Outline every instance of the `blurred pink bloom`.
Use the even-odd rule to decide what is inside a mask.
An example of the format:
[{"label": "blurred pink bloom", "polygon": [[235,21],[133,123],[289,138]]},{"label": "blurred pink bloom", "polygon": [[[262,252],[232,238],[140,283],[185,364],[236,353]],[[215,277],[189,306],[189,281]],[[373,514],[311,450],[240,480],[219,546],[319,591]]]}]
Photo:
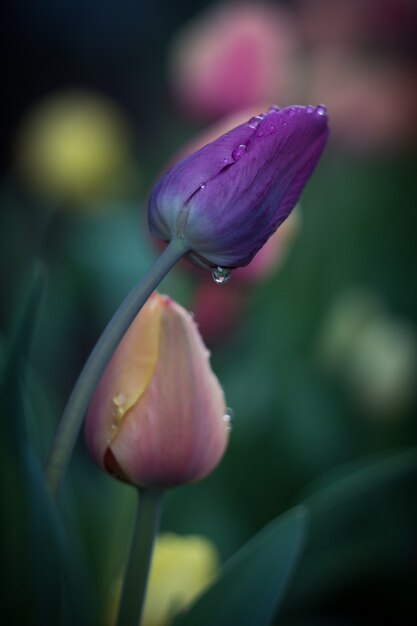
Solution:
[{"label": "blurred pink bloom", "polygon": [[262,3],[257,4],[243,1],[217,5],[201,15],[178,33],[171,50],[169,72],[174,95],[185,111],[198,119],[212,119],[264,100],[280,101],[283,106],[293,100],[293,68],[297,44],[296,33],[291,17],[285,9]]},{"label": "blurred pink bloom", "polygon": [[124,481],[149,488],[166,488],[195,481],[207,475],[217,466],[226,448],[230,426],[227,417],[223,392],[217,379],[210,368],[209,356],[192,318],[184,309],[167,297],[154,293],[139,313],[118,346],[106,369],[91,401],[86,420],[86,441],[91,454],[100,467]]},{"label": "blurred pink bloom", "polygon": [[309,46],[349,46],[362,39],[367,29],[367,25],[364,21],[367,0],[356,1],[352,0],[298,0],[297,4],[299,19],[299,26],[304,42]]},{"label": "blurred pink bloom", "polygon": [[313,98],[319,94],[322,99],[326,101],[332,121],[333,136],[348,147],[365,152],[386,151],[400,148],[415,140],[417,133],[417,67],[413,70],[394,63],[370,61],[352,54],[333,50],[321,49],[321,51],[310,56],[310,86],[309,97]]},{"label": "blurred pink bloom", "polygon": [[313,100],[317,97],[326,102],[332,123],[332,136],[345,147],[362,152],[394,151],[405,148],[414,142],[417,136],[417,3],[413,0],[297,0],[297,6],[300,31],[305,45],[305,73],[306,77],[304,98]]},{"label": "blurred pink bloom", "polygon": [[226,287],[220,287],[211,280],[203,277],[195,291],[191,306],[194,314],[194,318],[203,337],[205,342],[210,346],[214,345],[229,335],[236,328],[241,317],[247,302],[248,294],[238,285],[229,283]]},{"label": "blurred pink bloom", "polygon": [[413,0],[298,0],[297,4],[301,33],[306,43],[311,46],[319,46],[360,47],[391,51],[411,52],[416,50],[417,42],[417,3]]}]

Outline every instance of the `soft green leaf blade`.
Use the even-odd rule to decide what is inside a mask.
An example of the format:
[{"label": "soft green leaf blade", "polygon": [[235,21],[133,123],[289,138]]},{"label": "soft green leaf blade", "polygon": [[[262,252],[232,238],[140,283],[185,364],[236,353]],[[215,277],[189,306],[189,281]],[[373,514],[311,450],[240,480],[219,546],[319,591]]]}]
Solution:
[{"label": "soft green leaf blade", "polygon": [[56,626],[60,592],[57,518],[46,488],[39,462],[35,455],[27,434],[28,405],[25,373],[30,356],[45,279],[43,267],[37,264],[33,272],[20,313],[16,317],[16,322],[4,361],[0,387],[0,491],[1,495],[0,536],[0,551],[2,555],[2,567],[5,574],[2,587],[2,619],[5,624],[29,623]]},{"label": "soft green leaf blade", "polygon": [[176,626],[229,626],[234,623],[243,626],[267,626],[278,608],[298,561],[304,542],[308,516],[306,507],[297,507],[278,517],[263,529],[242,548],[224,565],[217,580],[191,608],[186,614],[180,616],[175,622]]},{"label": "soft green leaf blade", "polygon": [[385,490],[388,485],[405,477],[417,469],[417,448],[412,448],[388,454],[380,455],[351,463],[343,467],[328,473],[325,477],[315,481],[306,494],[305,502],[312,507],[312,515],[316,516],[324,514],[328,510],[341,505],[345,505],[349,502],[362,497],[366,497],[371,490]]},{"label": "soft green leaf blade", "polygon": [[[366,602],[378,602],[381,607],[386,603],[386,612],[392,605],[405,616],[414,597],[412,589],[415,576],[415,564],[412,549],[417,521],[417,502],[415,496],[415,487],[417,479],[417,449],[413,448],[386,455],[364,459],[331,472],[313,484],[306,495],[305,501],[311,513],[311,520],[309,538],[303,558],[283,607],[284,617],[303,621],[337,600],[342,604],[354,593],[359,596],[363,592],[367,597]],[[377,597],[371,600],[371,589],[377,590]]]}]

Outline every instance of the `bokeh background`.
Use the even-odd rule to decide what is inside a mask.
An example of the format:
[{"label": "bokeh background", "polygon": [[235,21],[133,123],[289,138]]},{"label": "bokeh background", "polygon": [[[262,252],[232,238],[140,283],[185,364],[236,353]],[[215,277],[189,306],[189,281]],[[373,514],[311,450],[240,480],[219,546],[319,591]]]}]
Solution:
[{"label": "bokeh background", "polygon": [[[167,500],[161,527],[180,534],[201,534],[212,540],[223,562],[267,522],[332,480],[416,445],[417,299],[416,286],[417,6],[414,0],[299,0],[275,2],[146,1],[18,0],[6,2],[7,17],[3,22],[4,61],[1,130],[0,227],[1,345],[5,347],[36,258],[46,267],[47,284],[30,371],[31,400],[36,418],[30,425],[31,440],[43,462],[55,427],[79,370],[112,313],[159,252],[158,244],[149,237],[146,222],[146,199],[155,177],[180,153],[220,133],[237,120],[275,104],[327,104],[331,130],[330,143],[296,210],[252,267],[234,273],[229,285],[219,286],[184,262],[175,268],[160,288],[194,312],[234,415],[230,447],[220,468],[205,482],[174,491]],[[411,587],[417,561],[415,481],[415,477],[384,481],[378,492],[342,505],[316,526],[280,617],[279,624],[392,623],[416,608]],[[97,624],[105,623],[126,552],[132,509],[132,490],[101,475],[88,457],[81,437],[61,498],[67,521],[85,561],[86,586]],[[367,473],[356,478],[359,491],[367,483]]]}]

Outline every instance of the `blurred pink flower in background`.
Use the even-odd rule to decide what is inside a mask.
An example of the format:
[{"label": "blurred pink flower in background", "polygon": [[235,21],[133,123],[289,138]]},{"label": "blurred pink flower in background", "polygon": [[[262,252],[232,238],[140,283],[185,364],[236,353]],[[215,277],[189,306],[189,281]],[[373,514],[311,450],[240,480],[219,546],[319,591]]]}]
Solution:
[{"label": "blurred pink flower in background", "polygon": [[308,46],[327,45],[344,47],[351,46],[377,47],[387,50],[401,49],[409,52],[416,49],[417,13],[417,3],[413,0],[297,0],[296,5],[299,18],[299,24],[302,37]]},{"label": "blurred pink flower in background", "polygon": [[332,129],[334,137],[345,146],[361,152],[386,151],[403,147],[415,139],[417,128],[417,68],[413,71],[396,63],[379,60],[369,60],[348,52],[336,51],[323,50],[311,56],[310,87],[309,98],[313,99],[319,95],[322,100],[326,102],[332,121]]},{"label": "blurred pink flower in background", "polygon": [[364,0],[358,3],[347,0],[298,0],[297,6],[300,35],[305,45],[304,70],[306,78],[304,99],[313,100],[319,96],[321,101],[325,101],[332,121],[332,137],[345,148],[364,153],[397,151],[406,148],[415,142],[417,134],[417,3],[413,0]]},{"label": "blurred pink flower in background", "polygon": [[293,68],[295,63],[297,47],[296,31],[290,14],[284,8],[261,3],[251,3],[246,1],[215,5],[191,22],[177,34],[170,51],[170,79],[175,99],[187,113],[198,119],[212,119],[265,100],[275,100],[284,105],[293,100],[294,88],[293,82],[297,75]]}]

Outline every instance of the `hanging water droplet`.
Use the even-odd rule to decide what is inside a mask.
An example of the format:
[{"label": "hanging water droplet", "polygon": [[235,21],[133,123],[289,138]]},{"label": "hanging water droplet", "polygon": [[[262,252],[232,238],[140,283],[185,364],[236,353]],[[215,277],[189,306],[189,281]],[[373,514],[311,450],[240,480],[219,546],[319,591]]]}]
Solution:
[{"label": "hanging water droplet", "polygon": [[321,116],[326,116],[327,114],[327,110],[325,106],[320,104],[316,108],[316,113]]},{"label": "hanging water droplet", "polygon": [[240,159],[242,157],[246,150],[246,145],[244,144],[240,144],[238,147],[233,150],[232,155],[233,159],[236,161]]},{"label": "hanging water droplet", "polygon": [[228,283],[231,277],[231,270],[229,269],[218,266],[212,270],[212,277],[215,283],[221,285]]}]

